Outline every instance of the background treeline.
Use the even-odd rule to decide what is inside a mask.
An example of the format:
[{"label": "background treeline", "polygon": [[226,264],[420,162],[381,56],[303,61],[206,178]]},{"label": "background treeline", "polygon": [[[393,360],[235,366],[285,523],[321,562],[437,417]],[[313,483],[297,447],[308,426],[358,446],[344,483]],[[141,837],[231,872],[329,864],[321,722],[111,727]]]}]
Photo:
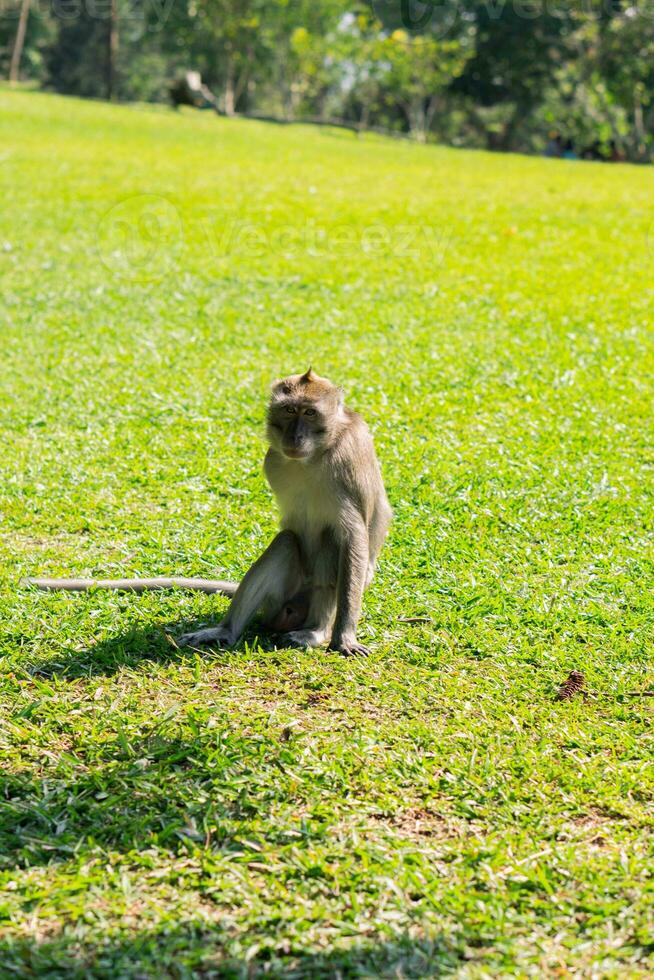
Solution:
[{"label": "background treeline", "polygon": [[362,127],[375,127],[460,145],[532,152],[544,151],[553,129],[561,135],[558,145],[603,156],[645,160],[650,156],[654,123],[654,0],[430,0],[376,0],[364,5],[341,0],[0,0],[0,71],[8,76],[22,9],[25,35],[19,70],[14,57],[14,73],[51,89],[84,97],[166,101],[171,81],[188,69],[199,70],[225,112],[260,112],[290,119],[309,117],[345,120]]}]

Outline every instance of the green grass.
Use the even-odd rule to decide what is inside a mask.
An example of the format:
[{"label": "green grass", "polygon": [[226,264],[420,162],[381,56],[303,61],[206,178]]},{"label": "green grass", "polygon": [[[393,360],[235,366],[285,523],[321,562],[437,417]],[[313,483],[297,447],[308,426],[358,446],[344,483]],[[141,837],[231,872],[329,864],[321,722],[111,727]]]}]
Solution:
[{"label": "green grass", "polygon": [[[1,977],[543,977],[637,977],[654,973],[654,699],[630,694],[653,689],[653,430],[654,170],[469,153],[327,131],[220,120],[211,115],[94,104],[2,89],[0,93],[0,522],[0,917]],[[396,520],[366,601],[360,637],[374,649],[367,661],[275,648],[253,629],[234,651],[182,652],[166,637],[220,617],[225,600],[193,595],[44,595],[19,587],[25,574],[241,575],[275,530],[275,511],[261,472],[263,412],[270,380],[309,365],[339,382],[373,428]],[[583,671],[593,696],[559,704],[555,690],[573,667]],[[402,616],[431,616],[432,623],[404,625]]]}]

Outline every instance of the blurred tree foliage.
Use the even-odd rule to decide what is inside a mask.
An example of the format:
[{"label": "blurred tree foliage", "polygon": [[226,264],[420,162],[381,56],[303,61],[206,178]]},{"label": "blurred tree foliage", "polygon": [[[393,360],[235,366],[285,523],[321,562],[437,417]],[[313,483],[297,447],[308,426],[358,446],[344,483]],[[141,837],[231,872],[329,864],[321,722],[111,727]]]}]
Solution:
[{"label": "blurred tree foliage", "polygon": [[[256,111],[290,119],[302,117],[339,118],[358,126],[382,128],[462,145],[531,152],[542,151],[557,132],[559,141],[589,155],[646,160],[651,155],[654,120],[654,2],[647,0],[437,0],[371,0],[368,4],[345,0],[32,0],[21,64],[21,77],[58,91],[100,99],[111,93],[124,100],[166,100],[171,80],[187,69],[199,70],[226,113]],[[0,0],[0,70],[6,75],[14,43],[21,0]],[[114,47],[109,44],[112,22],[115,30]]]}]

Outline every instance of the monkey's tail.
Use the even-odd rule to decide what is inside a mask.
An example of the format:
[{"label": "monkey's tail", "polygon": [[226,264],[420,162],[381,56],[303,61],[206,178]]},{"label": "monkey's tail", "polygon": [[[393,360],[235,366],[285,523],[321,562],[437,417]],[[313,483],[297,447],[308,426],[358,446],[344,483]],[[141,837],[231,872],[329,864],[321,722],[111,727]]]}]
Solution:
[{"label": "monkey's tail", "polygon": [[48,579],[30,578],[22,580],[22,585],[35,587],[44,591],[55,591],[59,590],[77,592],[99,589],[138,593],[149,591],[172,589],[195,590],[210,594],[218,593],[231,597],[238,587],[238,583],[226,581],[195,578],[175,578],[123,579]]}]

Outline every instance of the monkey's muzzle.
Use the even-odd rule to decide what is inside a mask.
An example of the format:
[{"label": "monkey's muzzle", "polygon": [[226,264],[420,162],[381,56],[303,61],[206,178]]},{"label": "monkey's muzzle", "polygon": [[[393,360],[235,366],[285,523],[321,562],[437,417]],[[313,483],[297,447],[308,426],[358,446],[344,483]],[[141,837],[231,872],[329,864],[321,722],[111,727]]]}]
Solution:
[{"label": "monkey's muzzle", "polygon": [[282,451],[284,456],[289,459],[294,460],[298,460],[307,459],[311,453],[293,448],[286,448],[284,447]]}]

